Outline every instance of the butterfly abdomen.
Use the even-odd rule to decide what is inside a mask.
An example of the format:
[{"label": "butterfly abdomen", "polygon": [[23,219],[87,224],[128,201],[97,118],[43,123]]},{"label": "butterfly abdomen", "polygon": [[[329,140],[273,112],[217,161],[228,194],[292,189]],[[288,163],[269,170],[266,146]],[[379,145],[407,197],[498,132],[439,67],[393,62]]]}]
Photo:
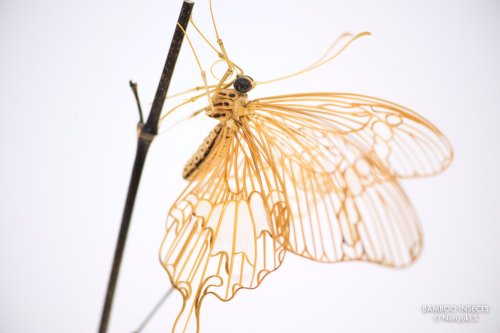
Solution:
[{"label": "butterfly abdomen", "polygon": [[206,159],[213,148],[215,143],[221,132],[223,125],[219,122],[204,140],[197,150],[186,164],[183,170],[183,179],[189,179],[193,174],[202,164]]}]

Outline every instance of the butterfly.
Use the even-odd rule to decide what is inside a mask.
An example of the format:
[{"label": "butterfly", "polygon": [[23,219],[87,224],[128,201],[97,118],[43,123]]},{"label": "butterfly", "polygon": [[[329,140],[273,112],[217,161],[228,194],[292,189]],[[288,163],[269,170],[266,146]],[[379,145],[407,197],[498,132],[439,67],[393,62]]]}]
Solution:
[{"label": "butterfly", "polygon": [[[341,36],[351,38],[333,55],[333,46],[313,65],[291,75],[265,82],[255,81],[230,59],[218,33],[210,1],[210,10],[218,45],[211,44],[192,21],[194,27],[228,68],[217,84],[210,85],[195,53],[204,84],[185,93],[196,93],[166,114],[206,96],[208,105],[194,114],[204,113],[218,122],[183,169],[183,177],[190,182],[174,203],[168,214],[166,232],[160,251],[160,259],[173,285],[182,295],[184,301],[172,332],[199,331],[201,304],[205,296],[211,294],[223,301],[230,301],[240,289],[256,289],[268,274],[279,268],[288,252],[317,262],[367,261],[390,267],[404,267],[415,261],[422,249],[422,235],[417,214],[399,183],[399,179],[434,175],[444,170],[452,161],[453,151],[450,143],[440,131],[426,119],[403,106],[378,98],[357,94],[328,92],[291,94],[253,99],[248,94],[256,85],[278,81],[312,70],[332,60],[356,39],[367,34]],[[189,44],[195,50],[186,33]]]}]

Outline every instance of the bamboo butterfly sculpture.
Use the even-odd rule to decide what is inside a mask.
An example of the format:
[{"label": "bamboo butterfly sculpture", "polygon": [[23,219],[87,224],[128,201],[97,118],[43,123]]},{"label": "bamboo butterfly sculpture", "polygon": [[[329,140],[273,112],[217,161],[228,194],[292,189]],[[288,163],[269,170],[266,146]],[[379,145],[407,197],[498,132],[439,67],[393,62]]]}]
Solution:
[{"label": "bamboo butterfly sculpture", "polygon": [[[217,84],[209,85],[202,69],[204,85],[185,92],[196,94],[165,114],[202,97],[208,97],[208,106],[197,112],[219,121],[184,168],[183,176],[190,182],[168,213],[167,228],[160,252],[160,259],[174,287],[181,292],[184,302],[172,332],[199,331],[200,308],[205,295],[212,294],[223,301],[230,301],[240,289],[252,289],[258,287],[265,277],[281,265],[287,252],[320,262],[366,261],[392,267],[401,267],[411,264],[418,256],[422,247],[422,234],[415,211],[398,182],[402,178],[429,176],[442,171],[450,164],[453,154],[451,144],[433,124],[405,107],[385,100],[356,94],[327,92],[292,94],[249,100],[247,93],[258,85],[294,76],[316,68],[332,60],[356,39],[368,33],[351,36],[337,52],[330,50],[319,61],[297,73],[266,82],[256,82],[229,58],[218,33],[210,2],[210,9],[218,47],[210,43],[192,21],[194,27],[227,66],[227,70]],[[191,39],[186,35],[192,49]]]}]

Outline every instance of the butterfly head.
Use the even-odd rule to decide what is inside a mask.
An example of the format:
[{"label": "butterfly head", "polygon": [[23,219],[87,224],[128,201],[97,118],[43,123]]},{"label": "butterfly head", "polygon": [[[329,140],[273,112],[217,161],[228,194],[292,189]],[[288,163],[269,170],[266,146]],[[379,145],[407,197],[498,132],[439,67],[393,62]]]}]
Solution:
[{"label": "butterfly head", "polygon": [[244,94],[248,92],[254,88],[255,86],[254,80],[249,76],[245,75],[242,75],[237,77],[233,84],[234,89],[240,93]]}]

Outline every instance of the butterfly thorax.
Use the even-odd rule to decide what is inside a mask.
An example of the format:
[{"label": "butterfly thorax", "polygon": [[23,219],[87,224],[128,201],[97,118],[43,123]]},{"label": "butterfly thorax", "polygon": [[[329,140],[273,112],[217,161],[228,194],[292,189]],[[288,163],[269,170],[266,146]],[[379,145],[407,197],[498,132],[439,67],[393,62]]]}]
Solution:
[{"label": "butterfly thorax", "polygon": [[215,93],[211,98],[212,106],[207,107],[206,111],[206,115],[220,121],[216,126],[209,134],[185,166],[183,173],[183,178],[188,179],[192,177],[209,156],[216,143],[220,138],[223,131],[224,125],[237,132],[241,125],[240,121],[242,117],[250,114],[246,106],[248,99],[246,94],[233,89],[224,89]]},{"label": "butterfly thorax", "polygon": [[[190,180],[199,170],[201,166],[207,163],[208,158],[210,161],[211,152],[218,142],[225,144],[229,143],[224,139],[230,137],[224,129],[225,128],[238,132],[242,125],[241,120],[252,113],[247,107],[248,98],[246,93],[253,89],[255,84],[252,78],[246,75],[242,75],[237,77],[233,84],[234,89],[224,89],[218,90],[210,97],[211,104],[206,109],[206,115],[220,121],[205,139],[191,158],[186,164],[183,171],[183,177]],[[218,157],[212,156],[212,160]]]},{"label": "butterfly thorax", "polygon": [[224,89],[215,93],[211,98],[213,107],[207,108],[206,115],[227,124],[231,129],[236,130],[239,128],[240,118],[249,114],[247,107],[248,98],[246,93],[241,93],[234,89]]}]

